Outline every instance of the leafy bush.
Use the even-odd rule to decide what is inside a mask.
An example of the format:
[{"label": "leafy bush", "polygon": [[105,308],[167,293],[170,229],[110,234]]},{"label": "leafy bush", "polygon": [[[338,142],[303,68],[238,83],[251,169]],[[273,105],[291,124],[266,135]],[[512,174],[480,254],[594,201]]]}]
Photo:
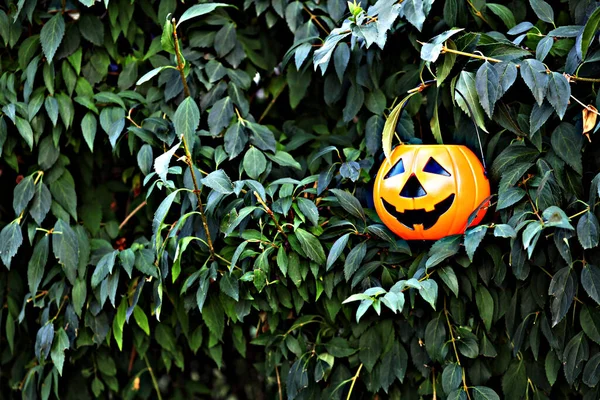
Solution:
[{"label": "leafy bush", "polygon": [[[491,399],[600,397],[600,290],[598,206],[600,158],[594,144],[599,63],[600,5],[588,0],[546,3],[542,0],[510,0],[503,5],[482,0],[380,0],[374,2],[254,0],[190,5],[170,0],[8,1],[0,7],[1,64],[0,87],[0,183],[9,193],[1,202],[0,268],[0,391],[8,396],[78,398],[187,398],[200,396],[250,398],[406,398]],[[494,198],[482,225],[433,243],[407,242],[394,236],[380,221],[373,208],[371,184],[385,153],[398,143],[465,143],[480,155],[474,120],[480,131]]]}]

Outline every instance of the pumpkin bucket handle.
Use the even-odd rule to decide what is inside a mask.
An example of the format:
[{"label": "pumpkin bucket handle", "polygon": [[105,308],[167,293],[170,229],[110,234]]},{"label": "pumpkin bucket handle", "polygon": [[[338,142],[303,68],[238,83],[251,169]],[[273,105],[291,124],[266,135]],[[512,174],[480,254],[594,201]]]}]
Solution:
[{"label": "pumpkin bucket handle", "polygon": [[[395,106],[389,115],[385,123],[382,134],[382,146],[384,153],[386,159],[390,157],[392,145],[392,140],[394,136],[397,123],[402,112],[412,96],[430,86],[436,80],[433,80],[424,82],[416,88],[409,91],[407,96],[400,101],[400,103]],[[487,175],[487,168],[479,130],[476,122],[474,118],[474,114],[472,109],[465,97],[459,90],[455,88],[455,92],[459,94],[466,104],[469,111],[469,115],[475,127],[477,136],[484,173]],[[404,144],[400,139],[400,145]]]},{"label": "pumpkin bucket handle", "polygon": [[487,176],[487,169],[481,139],[480,134],[477,123],[476,122],[474,118],[474,114],[472,109],[464,95],[459,90],[455,88],[455,92],[458,93],[465,103],[469,111],[469,115],[472,121],[476,131],[481,157],[482,163],[484,170],[484,172]]}]

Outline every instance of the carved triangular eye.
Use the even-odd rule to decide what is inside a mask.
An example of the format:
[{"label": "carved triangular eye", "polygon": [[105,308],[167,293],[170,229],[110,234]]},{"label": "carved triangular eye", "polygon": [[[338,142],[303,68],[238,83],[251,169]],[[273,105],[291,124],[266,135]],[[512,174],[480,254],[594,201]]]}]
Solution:
[{"label": "carved triangular eye", "polygon": [[425,166],[423,170],[425,172],[446,176],[451,176],[449,172],[440,165],[434,158],[430,158]]},{"label": "carved triangular eye", "polygon": [[394,166],[386,175],[384,179],[387,179],[405,172],[404,164],[403,163],[402,159],[400,159]]}]

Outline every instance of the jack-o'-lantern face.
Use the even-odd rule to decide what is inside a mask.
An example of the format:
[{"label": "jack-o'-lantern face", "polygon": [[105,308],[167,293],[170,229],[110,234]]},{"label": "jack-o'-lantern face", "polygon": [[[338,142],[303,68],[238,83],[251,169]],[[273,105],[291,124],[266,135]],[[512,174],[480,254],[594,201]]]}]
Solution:
[{"label": "jack-o'-lantern face", "polygon": [[[384,161],[375,179],[374,192],[374,201],[377,213],[388,228],[404,239],[435,240],[449,235],[464,233],[470,215],[490,194],[490,186],[482,165],[476,156],[467,147],[459,145],[402,145],[395,148],[389,158]],[[486,211],[484,207],[478,214],[471,225],[475,225],[481,221]]]}]

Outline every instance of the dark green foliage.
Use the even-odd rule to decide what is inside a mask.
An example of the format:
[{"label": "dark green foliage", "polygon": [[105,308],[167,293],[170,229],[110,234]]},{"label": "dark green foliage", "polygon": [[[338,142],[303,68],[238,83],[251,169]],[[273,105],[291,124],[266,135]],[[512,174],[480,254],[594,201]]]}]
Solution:
[{"label": "dark green foliage", "polygon": [[[193,4],[169,0],[8,1],[0,4],[0,183],[6,192],[0,205],[0,392],[4,397],[47,398],[367,398],[520,399],[600,398],[600,238],[598,216],[600,166],[593,109],[598,103],[600,7],[591,1],[512,0],[507,2],[408,0],[319,1],[257,0]],[[474,121],[479,130],[493,196],[483,224],[434,243],[409,243],[391,234],[374,212],[371,185],[383,157],[401,138],[404,142],[466,144],[481,156]]]}]

